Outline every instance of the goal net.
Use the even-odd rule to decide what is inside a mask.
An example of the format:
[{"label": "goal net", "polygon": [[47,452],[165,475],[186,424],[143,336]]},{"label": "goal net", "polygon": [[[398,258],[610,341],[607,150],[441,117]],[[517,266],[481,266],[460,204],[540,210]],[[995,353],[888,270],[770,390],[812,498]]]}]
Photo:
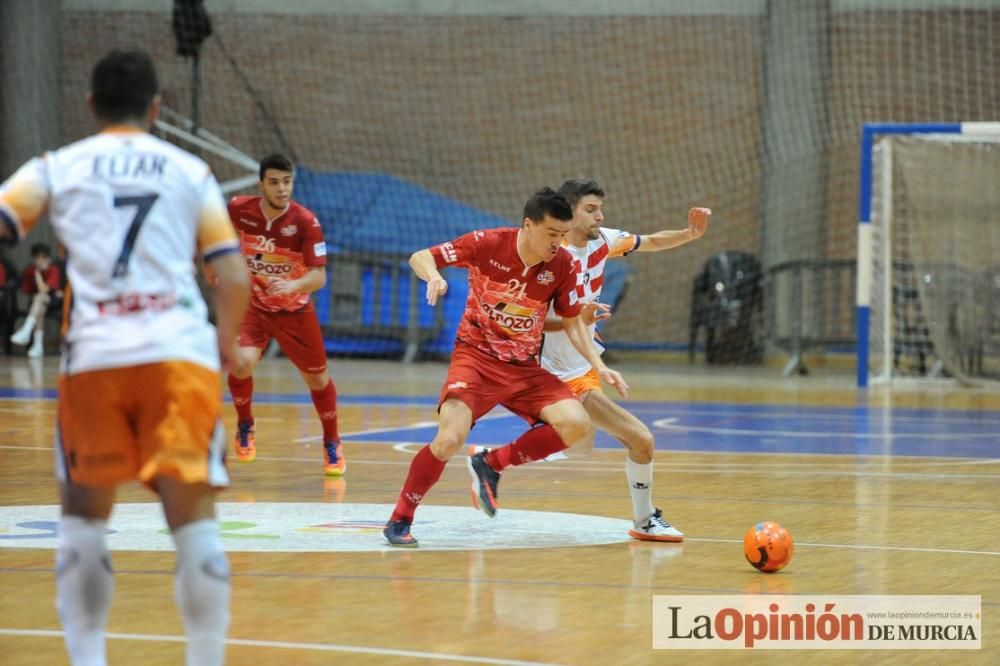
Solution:
[{"label": "goal net", "polygon": [[[405,260],[410,252],[477,228],[517,224],[531,191],[572,178],[595,178],[605,189],[606,226],[642,234],[685,227],[688,208],[705,205],[714,211],[705,237],[665,253],[639,253],[609,262],[604,298],[620,306],[600,330],[611,352],[730,365],[827,356],[830,366],[849,373],[855,342],[854,264],[857,248],[858,131],[866,121],[995,120],[1000,103],[1000,0],[378,0],[273,2],[266,0],[28,0],[0,3],[0,133],[0,160],[7,175],[24,159],[94,131],[85,101],[91,67],[107,49],[143,47],[156,59],[166,112],[156,132],[205,158],[232,195],[256,193],[254,163],[269,152],[286,152],[300,167],[294,196],[316,213],[327,234],[329,286],[313,295],[331,354],[385,355],[392,358],[448,355],[465,302],[465,272],[454,272],[444,304],[430,309]],[[175,8],[203,7],[212,24],[197,61],[177,53]],[[61,129],[57,136],[39,136],[44,121]],[[27,248],[13,262],[24,265]]]},{"label": "goal net", "polygon": [[861,231],[860,262],[870,261],[870,320],[866,331],[859,330],[862,351],[867,339],[868,361],[865,370],[870,382],[884,382],[899,378],[950,378],[966,385],[989,379],[1000,379],[1000,156],[1000,124],[970,123],[936,127],[882,126],[871,130],[870,249],[864,247],[868,233]]}]

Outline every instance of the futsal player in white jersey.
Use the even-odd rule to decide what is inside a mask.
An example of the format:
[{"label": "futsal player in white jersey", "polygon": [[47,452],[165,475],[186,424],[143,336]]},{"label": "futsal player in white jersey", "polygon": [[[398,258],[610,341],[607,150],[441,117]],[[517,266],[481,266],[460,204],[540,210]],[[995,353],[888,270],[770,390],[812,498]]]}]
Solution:
[{"label": "futsal player in white jersey", "polygon": [[[653,434],[638,418],[606,396],[592,367],[573,347],[564,333],[561,319],[551,311],[546,322],[541,357],[541,366],[561,379],[579,396],[591,418],[592,426],[586,438],[565,451],[550,457],[575,457],[589,453],[593,447],[597,429],[607,432],[628,449],[626,469],[633,508],[633,529],[628,533],[634,538],[642,540],[677,542],[683,541],[683,534],[667,522],[652,502],[652,461],[655,444]],[[577,299],[586,306],[581,314],[600,353],[604,348],[596,338],[596,322],[611,316],[609,306],[600,302],[606,260],[638,252],[654,252],[674,248],[701,237],[705,233],[711,211],[706,208],[693,208],[688,212],[688,227],[681,230],[665,230],[649,235],[638,235],[602,226],[604,191],[596,181],[574,179],[566,181],[558,190],[574,208],[574,216],[564,246],[574,258],[577,265]]]},{"label": "futsal player in white jersey", "polygon": [[[101,132],[29,161],[0,187],[0,238],[19,241],[45,212],[67,255],[67,271],[72,297],[60,369],[56,455],[62,510],[58,529],[57,606],[72,664],[105,664],[105,624],[113,590],[113,573],[105,535],[118,484],[138,479],[159,495],[177,550],[175,597],[187,634],[186,656],[188,664],[222,664],[229,617],[229,571],[214,510],[215,490],[229,483],[223,460],[226,442],[221,423],[220,367],[234,359],[237,330],[248,298],[248,277],[222,193],[206,162],[147,133],[159,111],[158,81],[152,59],[141,51],[110,51],[93,68],[89,104]],[[214,269],[217,330],[207,321],[207,309],[195,281],[195,261],[199,256]]]}]

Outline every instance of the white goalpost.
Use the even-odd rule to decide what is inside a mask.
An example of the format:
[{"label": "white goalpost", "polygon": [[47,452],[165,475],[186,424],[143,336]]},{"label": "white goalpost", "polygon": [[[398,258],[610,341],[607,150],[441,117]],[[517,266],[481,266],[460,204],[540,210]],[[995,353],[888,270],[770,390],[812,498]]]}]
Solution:
[{"label": "white goalpost", "polygon": [[943,377],[966,385],[1000,377],[1000,122],[912,124],[866,124],[862,130],[857,275],[857,385],[861,387],[907,377],[920,381]]}]

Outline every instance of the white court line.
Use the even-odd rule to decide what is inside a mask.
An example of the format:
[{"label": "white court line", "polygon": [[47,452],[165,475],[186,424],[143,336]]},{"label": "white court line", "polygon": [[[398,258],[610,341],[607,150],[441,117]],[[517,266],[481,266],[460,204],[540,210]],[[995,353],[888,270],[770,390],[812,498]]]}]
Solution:
[{"label": "white court line", "polygon": [[[497,658],[417,651],[330,644],[226,638],[225,643],[231,645],[270,648],[354,653],[404,657],[444,661],[489,664],[508,666],[555,666],[549,663]],[[186,643],[185,636],[118,633],[106,633],[105,638],[110,639],[158,642]],[[0,628],[0,635],[45,637],[60,638],[64,637],[64,632],[56,630],[44,630]]]},{"label": "white court line", "polygon": [[[713,464],[654,462],[654,469],[664,472],[670,472],[694,474],[699,473],[722,472],[739,475],[757,475],[770,472],[784,476],[797,477],[839,477],[870,478],[877,477],[904,480],[949,480],[986,480],[1000,478],[999,474],[962,474],[891,471],[887,472],[858,470],[843,470],[821,471],[822,466],[782,464]],[[620,468],[614,463],[585,460],[561,460],[538,465],[521,466],[523,470],[539,471],[548,470],[555,466],[561,469],[575,471],[607,471],[619,474]],[[410,461],[394,461],[360,460],[352,458],[351,465],[373,465],[394,466],[409,465]],[[314,463],[314,458],[299,457],[259,456],[257,460],[266,461]],[[364,444],[392,445],[398,452],[414,453],[404,447],[424,445],[410,442],[364,442]],[[955,465],[983,465],[1000,463],[1000,459],[984,459],[950,463]],[[34,447],[10,445],[0,445],[0,449],[52,451],[54,447]],[[810,467],[809,471],[798,471],[787,467]],[[739,454],[750,454],[758,452],[739,452]],[[936,463],[935,466],[949,463]],[[743,466],[747,469],[736,469]]]},{"label": "white court line", "polygon": [[[795,546],[850,549],[859,550],[880,550],[935,553],[954,554],[962,554],[996,556],[1000,556],[1000,552],[994,551],[984,551],[948,549],[896,546],[886,546],[855,544],[843,544],[803,543],[795,541]],[[685,541],[723,543],[743,543],[743,540],[733,539],[701,538],[685,537]]]},{"label": "white court line", "polygon": [[[857,471],[847,470],[819,471],[804,471],[777,469],[771,471],[766,464],[746,469],[728,469],[722,466],[716,469],[711,468],[683,470],[673,469],[675,474],[703,474],[724,472],[735,475],[760,475],[770,472],[776,475],[786,477],[838,477],[861,478],[885,478],[891,481],[896,480],[981,480],[1000,479],[1000,474],[962,474],[938,473]],[[589,463],[580,464],[566,460],[560,460],[521,466],[521,470],[538,472],[558,468],[563,470],[593,472],[605,472],[620,474],[622,469],[618,464],[606,464],[602,470]],[[410,465],[410,461],[359,460],[351,458],[350,464],[395,466]],[[291,462],[315,463],[315,458],[293,457],[275,457],[258,455],[255,460]],[[672,466],[668,463],[654,463],[654,468],[662,473],[670,471]],[[393,447],[410,446],[414,443],[398,443]],[[397,448],[402,453],[414,453],[408,449]],[[463,453],[453,457],[463,457]]]},{"label": "white court line", "polygon": [[754,429],[717,427],[713,426],[692,426],[675,423],[676,417],[654,420],[653,427],[672,432],[687,433],[685,432],[719,435],[735,435],[769,437],[838,439],[892,440],[908,437],[918,437],[924,439],[948,441],[974,439],[984,439],[995,440],[1000,438],[1000,433],[990,432],[948,433],[894,432],[890,433],[870,432],[840,432]]}]

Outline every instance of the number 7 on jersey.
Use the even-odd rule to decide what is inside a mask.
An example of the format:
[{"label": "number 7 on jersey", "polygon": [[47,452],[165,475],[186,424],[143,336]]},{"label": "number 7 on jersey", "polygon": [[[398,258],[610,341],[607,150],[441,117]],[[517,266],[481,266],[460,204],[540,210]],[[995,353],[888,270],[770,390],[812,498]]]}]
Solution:
[{"label": "number 7 on jersey", "polygon": [[121,251],[116,261],[112,275],[113,279],[123,277],[128,273],[128,263],[141,226],[158,197],[157,194],[114,197],[114,207],[118,208],[136,206],[136,212],[127,230]]}]

